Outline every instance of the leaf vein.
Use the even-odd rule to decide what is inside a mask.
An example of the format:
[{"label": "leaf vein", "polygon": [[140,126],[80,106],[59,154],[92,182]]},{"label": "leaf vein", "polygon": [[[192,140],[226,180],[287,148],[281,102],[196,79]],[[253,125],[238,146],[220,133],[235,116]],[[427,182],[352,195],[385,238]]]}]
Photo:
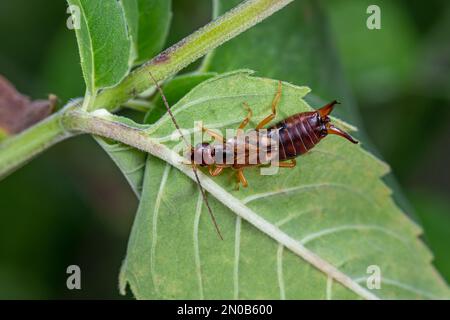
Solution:
[{"label": "leaf vein", "polygon": [[362,193],[352,187],[343,184],[324,182],[326,183],[321,183],[305,185],[298,186],[287,188],[282,188],[274,191],[270,191],[251,195],[241,200],[245,205],[253,201],[266,198],[267,197],[279,195],[287,195],[294,192],[299,192],[311,189],[326,188],[336,188],[345,189],[349,191],[354,194],[359,196],[368,202],[376,206],[380,206],[373,199],[369,198]]},{"label": "leaf vein", "polygon": [[234,287],[234,299],[238,299],[239,295],[239,265],[240,247],[241,225],[241,217],[237,215],[236,219],[235,230],[235,246],[234,269],[233,277]]},{"label": "leaf vein", "polygon": [[202,275],[200,255],[199,244],[199,237],[198,233],[199,229],[199,223],[202,210],[203,198],[201,192],[199,191],[194,221],[193,242],[194,246],[195,264],[198,281],[200,299],[204,299],[204,295]]},{"label": "leaf vein", "polygon": [[393,231],[381,226],[375,225],[342,225],[340,226],[328,228],[309,234],[301,239],[300,243],[304,245],[308,243],[321,237],[335,233],[344,231],[359,230],[368,230],[382,232],[400,241],[407,246],[407,240],[401,237]]},{"label": "leaf vein", "polygon": [[283,258],[284,246],[280,243],[277,250],[277,275],[280,292],[280,299],[285,301],[286,297],[283,272]]},{"label": "leaf vein", "polygon": [[166,184],[171,167],[168,163],[166,163],[162,177],[160,186],[155,202],[152,220],[152,232],[151,255],[151,272],[153,283],[156,291],[159,295],[159,291],[157,283],[156,266],[155,258],[156,256],[157,234],[157,223],[159,212],[160,207],[162,199],[162,195]]}]

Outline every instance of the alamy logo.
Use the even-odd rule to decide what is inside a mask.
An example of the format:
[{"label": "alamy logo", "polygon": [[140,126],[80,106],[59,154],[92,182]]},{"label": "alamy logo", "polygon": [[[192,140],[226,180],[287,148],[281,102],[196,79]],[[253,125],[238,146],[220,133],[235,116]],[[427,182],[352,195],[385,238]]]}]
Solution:
[{"label": "alamy logo", "polygon": [[371,265],[367,267],[366,273],[371,275],[367,276],[366,284],[368,289],[381,289],[381,270],[379,266],[377,265]]},{"label": "alamy logo", "polygon": [[371,15],[367,18],[366,25],[369,30],[377,30],[381,29],[381,10],[379,6],[377,5],[369,5],[367,8],[366,13]]},{"label": "alamy logo", "polygon": [[66,24],[67,28],[71,30],[75,29],[79,29],[81,28],[80,23],[81,19],[80,21],[81,14],[79,13],[81,12],[79,7],[75,5],[69,5],[66,11],[66,13],[70,14],[70,15],[67,20]]},{"label": "alamy logo", "polygon": [[66,285],[69,290],[73,290],[75,289],[80,290],[81,288],[81,270],[79,266],[77,265],[71,265],[67,267],[66,272],[69,275],[66,281]]}]

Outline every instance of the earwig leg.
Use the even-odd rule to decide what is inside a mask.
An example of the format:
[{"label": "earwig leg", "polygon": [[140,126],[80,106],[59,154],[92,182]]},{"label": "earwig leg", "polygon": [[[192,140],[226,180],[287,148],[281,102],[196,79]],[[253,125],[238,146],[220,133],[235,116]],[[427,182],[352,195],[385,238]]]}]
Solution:
[{"label": "earwig leg", "polygon": [[210,166],[209,168],[209,172],[211,176],[216,176],[220,175],[224,168],[225,167],[216,167]]},{"label": "earwig leg", "polygon": [[294,168],[296,165],[297,164],[295,159],[291,159],[290,161],[280,162],[273,162],[272,165],[280,167],[289,168]]},{"label": "earwig leg", "polygon": [[243,169],[238,169],[236,174],[238,181],[237,189],[239,189],[239,183],[242,184],[243,187],[247,187],[248,185],[248,183],[243,173]]},{"label": "earwig leg", "polygon": [[251,118],[253,113],[249,105],[245,102],[243,103],[244,107],[248,112],[247,116],[245,117],[241,123],[238,128],[238,130],[241,130],[245,128],[249,122]]},{"label": "earwig leg", "polygon": [[209,129],[205,127],[201,126],[202,131],[214,138],[216,140],[221,141],[219,142],[224,142],[224,137],[219,134],[210,129]]},{"label": "earwig leg", "polygon": [[272,102],[272,106],[271,107],[272,113],[261,121],[256,127],[257,130],[262,128],[273,120],[276,116],[276,109],[278,105],[281,98],[282,90],[282,84],[279,80],[277,92]]}]

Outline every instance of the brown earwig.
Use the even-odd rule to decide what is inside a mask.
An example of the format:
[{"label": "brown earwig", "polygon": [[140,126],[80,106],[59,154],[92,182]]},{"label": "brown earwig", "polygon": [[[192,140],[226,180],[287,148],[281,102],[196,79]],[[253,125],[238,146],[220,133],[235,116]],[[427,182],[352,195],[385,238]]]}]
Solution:
[{"label": "brown earwig", "polygon": [[[275,136],[277,141],[277,159],[275,165],[279,167],[292,168],[296,166],[295,158],[306,153],[329,134],[335,134],[345,138],[353,143],[359,143],[347,133],[331,124],[328,116],[338,102],[334,101],[315,111],[295,114],[266,129],[263,135],[255,135],[256,139],[252,138],[252,133],[258,133],[276,117],[276,110],[281,98],[282,87],[281,80],[271,106],[272,113],[258,123],[255,129],[243,135],[242,131],[248,124],[252,116],[252,111],[248,105],[243,103],[248,113],[239,126],[237,136],[225,141],[221,135],[209,129],[202,127],[202,130],[219,142],[218,144],[211,144],[207,142],[198,143],[195,147],[191,146],[187,156],[192,167],[195,178],[217,233],[223,241],[223,238],[197,173],[197,166],[208,167],[211,176],[217,176],[227,167],[236,170],[238,185],[249,186],[243,172],[246,167],[264,165],[270,162],[273,164],[273,158],[257,156],[254,162],[250,162],[250,150],[254,149],[258,150],[260,146],[264,145],[263,141],[272,141]],[[173,114],[162,90],[155,78],[149,73],[162,98],[167,111],[180,135],[189,147],[189,142],[184,136]],[[228,159],[228,155],[234,160],[230,163],[223,163],[223,159]],[[243,152],[239,153],[239,146],[242,146],[242,141],[244,145]],[[276,154],[269,146],[269,155]]]},{"label": "brown earwig", "polygon": [[[207,142],[200,143],[191,149],[189,157],[192,164],[209,168],[210,176],[217,176],[227,167],[236,170],[237,181],[244,187],[248,187],[248,183],[243,173],[244,168],[248,167],[268,164],[273,158],[258,156],[253,164],[249,162],[250,157],[248,153],[252,144],[258,148],[261,144],[262,139],[269,140],[277,136],[278,145],[277,162],[274,164],[280,167],[292,168],[296,166],[295,158],[306,153],[310,150],[329,134],[334,134],[342,137],[355,144],[359,143],[346,132],[331,124],[329,116],[337,102],[336,100],[329,103],[315,111],[298,113],[291,116],[266,129],[264,135],[252,135],[257,137],[256,141],[251,142],[250,133],[259,132],[276,117],[277,107],[281,97],[282,84],[280,80],[277,92],[272,102],[272,113],[259,122],[254,130],[247,132],[243,138],[234,137],[225,141],[221,135],[207,128],[201,128],[216,140],[219,144],[211,144]],[[240,124],[238,131],[244,129],[249,122],[252,115],[250,107],[244,103],[249,113]],[[240,155],[236,150],[241,140],[247,145],[243,148],[244,154]],[[229,157],[232,152],[232,163],[223,163],[223,159]]]}]

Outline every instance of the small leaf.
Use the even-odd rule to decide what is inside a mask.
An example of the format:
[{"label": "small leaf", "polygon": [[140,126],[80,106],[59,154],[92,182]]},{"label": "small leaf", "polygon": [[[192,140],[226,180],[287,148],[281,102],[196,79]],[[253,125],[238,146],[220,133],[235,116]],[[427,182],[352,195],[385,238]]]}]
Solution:
[{"label": "small leaf", "polygon": [[[111,0],[68,0],[68,4],[79,7],[80,19],[80,28],[75,28],[80,55],[82,69],[88,92],[91,96],[95,96],[98,90],[105,87],[113,86],[119,82],[128,72],[130,67],[131,41],[129,37],[123,8],[117,1]],[[76,14],[72,16],[77,20]]]},{"label": "small leaf", "polygon": [[[388,167],[363,149],[335,136],[329,136],[308,154],[299,158],[295,169],[281,169],[275,176],[261,176],[257,168],[246,169],[245,173],[250,187],[234,191],[234,173],[230,170],[208,182],[221,203],[209,195],[211,204],[225,239],[220,242],[205,209],[197,185],[170,165],[149,155],[144,179],[142,198],[134,224],[120,278],[121,292],[129,284],[136,298],[228,299],[232,298],[253,299],[339,299],[372,298],[398,299],[449,298],[449,289],[430,264],[431,254],[418,238],[420,230],[393,202],[390,191],[381,179],[388,171]],[[192,128],[194,120],[203,120],[205,127],[220,129],[235,128],[246,114],[242,102],[248,102],[254,113],[250,126],[254,127],[256,123],[270,112],[270,104],[277,87],[277,81],[253,77],[242,71],[215,77],[200,84],[173,106],[172,110],[182,128]],[[303,99],[310,89],[284,83],[277,120],[298,112],[312,110]],[[177,144],[169,139],[174,128],[169,116],[165,116],[147,130],[152,139],[169,146]],[[370,265],[381,269],[381,289],[369,290],[366,285]]]},{"label": "small leaf", "polygon": [[19,93],[13,85],[5,78],[0,75],[0,136],[5,137],[10,134],[16,134],[22,131],[50,115],[56,105],[57,99],[55,95],[50,95],[48,100],[38,100],[32,101],[26,96]]}]

